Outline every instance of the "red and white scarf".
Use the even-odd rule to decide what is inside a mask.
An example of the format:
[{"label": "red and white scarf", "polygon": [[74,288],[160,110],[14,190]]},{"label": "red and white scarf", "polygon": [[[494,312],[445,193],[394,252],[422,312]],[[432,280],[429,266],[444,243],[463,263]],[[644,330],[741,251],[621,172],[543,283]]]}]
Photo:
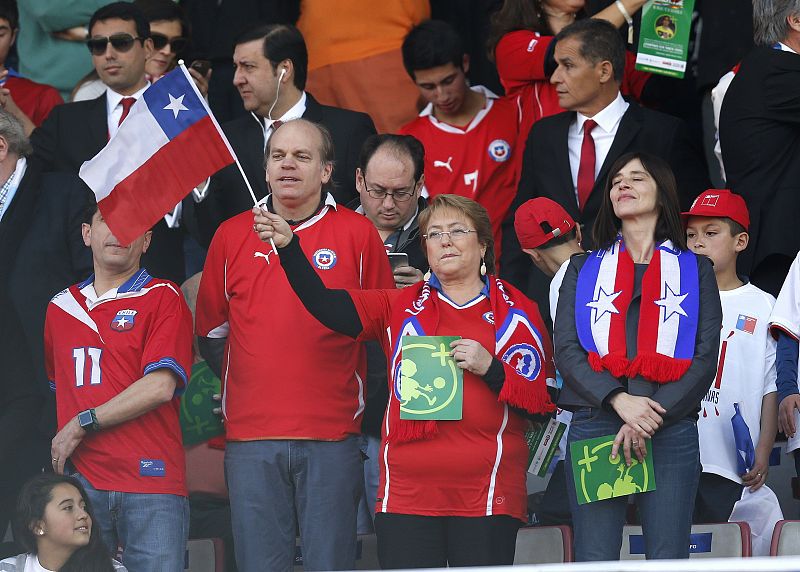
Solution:
[{"label": "red and white scarf", "polygon": [[[551,342],[535,305],[519,292],[491,275],[488,279],[489,298],[492,309],[491,322],[495,328],[495,348],[485,348],[504,364],[505,380],[498,400],[533,413],[548,413],[555,409],[547,390],[547,378],[554,378]],[[400,420],[401,336],[437,335],[441,302],[437,291],[438,281],[434,275],[430,280],[404,289],[394,303],[390,326],[392,355],[389,364],[390,395],[389,408],[389,428],[387,439],[391,442],[404,442],[434,437],[437,432],[437,421]]]}]

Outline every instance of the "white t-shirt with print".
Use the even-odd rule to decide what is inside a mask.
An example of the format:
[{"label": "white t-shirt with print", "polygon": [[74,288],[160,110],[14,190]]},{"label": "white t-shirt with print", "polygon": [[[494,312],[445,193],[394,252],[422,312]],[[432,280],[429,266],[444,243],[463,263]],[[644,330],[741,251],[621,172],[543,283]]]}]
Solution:
[{"label": "white t-shirt with print", "polygon": [[770,316],[776,298],[749,283],[733,290],[720,292],[723,315],[717,374],[701,403],[698,424],[701,464],[704,472],[717,474],[738,483],[742,483],[737,466],[737,453],[731,420],[735,412],[733,403],[738,403],[742,415],[749,429],[754,448],[759,443],[762,397],[776,390],[776,343],[769,331]]}]

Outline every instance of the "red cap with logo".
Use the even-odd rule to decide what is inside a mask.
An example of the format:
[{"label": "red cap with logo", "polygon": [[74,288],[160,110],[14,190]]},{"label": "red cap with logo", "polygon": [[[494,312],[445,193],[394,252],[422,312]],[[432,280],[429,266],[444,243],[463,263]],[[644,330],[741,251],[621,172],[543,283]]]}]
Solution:
[{"label": "red cap with logo", "polygon": [[708,189],[696,198],[688,212],[681,213],[685,225],[688,216],[695,216],[721,218],[728,218],[748,229],[750,222],[749,212],[744,198],[727,189]]},{"label": "red cap with logo", "polygon": [[[527,201],[519,207],[515,215],[514,225],[521,247],[525,249],[537,248],[547,243],[552,239],[567,233],[575,227],[574,221],[562,206],[550,199],[543,197],[539,197]],[[541,227],[544,222],[552,229],[547,232]]]}]

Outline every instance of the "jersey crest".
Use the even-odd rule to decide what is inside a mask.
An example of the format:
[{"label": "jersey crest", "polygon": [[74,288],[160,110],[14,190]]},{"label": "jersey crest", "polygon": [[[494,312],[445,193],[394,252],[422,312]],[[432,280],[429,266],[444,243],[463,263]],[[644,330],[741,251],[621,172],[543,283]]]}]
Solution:
[{"label": "jersey crest", "polygon": [[542,365],[542,361],[539,352],[532,346],[528,344],[520,343],[511,346],[502,356],[502,361],[515,368],[518,374],[530,381],[534,381],[540,373]]},{"label": "jersey crest", "polygon": [[489,144],[488,151],[489,154],[492,159],[497,162],[504,162],[509,159],[511,152],[511,147],[509,143],[501,139],[495,139]]},{"label": "jersey crest", "polygon": [[118,311],[111,323],[111,327],[113,330],[121,332],[130,330],[134,327],[135,321],[136,310],[128,309]]},{"label": "jersey crest", "polygon": [[334,267],[337,261],[337,254],[331,249],[324,248],[316,251],[313,256],[314,265],[321,270],[328,270]]}]

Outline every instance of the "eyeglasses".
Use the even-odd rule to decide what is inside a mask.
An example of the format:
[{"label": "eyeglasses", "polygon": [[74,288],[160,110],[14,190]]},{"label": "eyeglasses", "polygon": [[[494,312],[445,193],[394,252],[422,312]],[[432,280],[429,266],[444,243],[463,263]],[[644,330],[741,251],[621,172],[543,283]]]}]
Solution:
[{"label": "eyeglasses", "polygon": [[114,50],[120,52],[127,52],[133,47],[134,42],[138,40],[143,42],[143,38],[132,36],[126,33],[120,33],[105,37],[94,37],[87,40],[86,44],[92,55],[98,56],[102,55],[106,52],[107,46],[110,42]]},{"label": "eyeglasses", "polygon": [[374,199],[383,200],[388,196],[392,197],[395,202],[407,202],[414,194],[414,190],[415,184],[411,191],[406,189],[394,191],[390,193],[382,189],[366,189],[368,194]]},{"label": "eyeglasses", "polygon": [[477,231],[467,229],[457,228],[450,231],[435,231],[422,235],[423,239],[442,242],[444,238],[444,235],[448,235],[449,239],[455,242],[463,240],[471,233],[477,233]]},{"label": "eyeglasses", "polygon": [[151,32],[150,37],[156,50],[160,50],[169,45],[173,53],[179,53],[187,47],[188,43],[188,38],[180,37],[169,38],[163,34]]}]

